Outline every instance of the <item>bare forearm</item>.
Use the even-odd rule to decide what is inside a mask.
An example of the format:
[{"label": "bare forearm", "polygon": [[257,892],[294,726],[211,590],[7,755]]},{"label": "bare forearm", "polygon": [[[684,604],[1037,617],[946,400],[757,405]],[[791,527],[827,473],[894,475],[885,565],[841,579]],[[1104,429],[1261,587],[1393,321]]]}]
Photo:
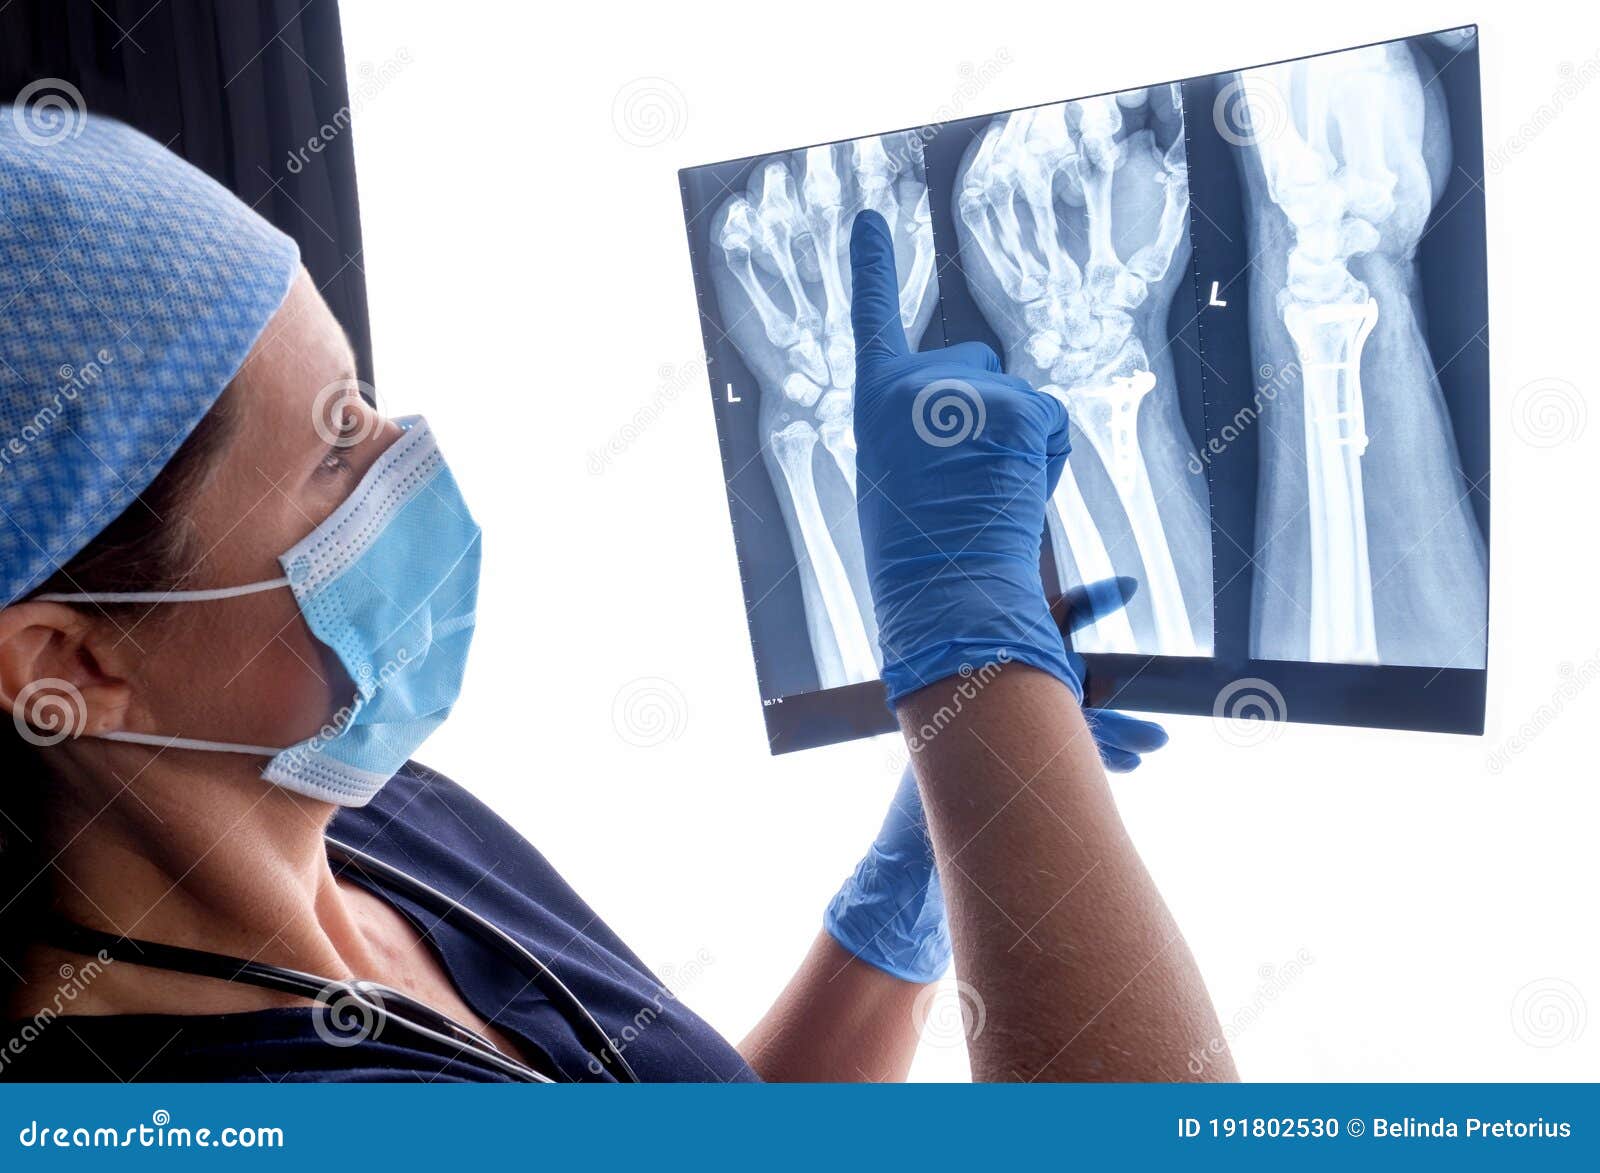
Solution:
[{"label": "bare forearm", "polygon": [[[952,716],[950,681],[908,696],[897,710],[911,746],[949,906],[958,969],[983,1001],[986,1027],[970,1044],[974,1078],[986,1080],[1178,1080],[1189,1078],[1188,1055],[1221,1036],[1217,1019],[1191,955],[1121,823],[1084,718],[1069,691],[1053,677],[1023,666],[1006,666]],[[1206,1070],[1210,1079],[1234,1077],[1227,1054]]]},{"label": "bare forearm", "polygon": [[741,1054],[764,1080],[782,1082],[900,1081],[905,1078],[917,1046],[920,1025],[914,1020],[917,996],[928,987],[896,978],[847,954],[826,932],[818,934],[801,966],[768,1013],[740,1045]]}]

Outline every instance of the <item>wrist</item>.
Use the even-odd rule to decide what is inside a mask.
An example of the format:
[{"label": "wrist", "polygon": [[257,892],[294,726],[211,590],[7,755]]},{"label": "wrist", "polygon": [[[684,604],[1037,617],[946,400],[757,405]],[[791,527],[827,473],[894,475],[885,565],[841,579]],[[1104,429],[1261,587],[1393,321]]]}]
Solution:
[{"label": "wrist", "polygon": [[824,915],[824,930],[845,950],[855,958],[906,982],[926,983],[938,980],[949,967],[952,950],[941,887],[935,870],[929,869],[918,877],[898,869],[894,881],[878,870],[884,861],[873,852],[866,858],[829,904]]},{"label": "wrist", "polygon": [[909,585],[897,593],[875,597],[884,679],[891,706],[912,692],[953,677],[986,681],[988,670],[1011,663],[1026,664],[1057,677],[1082,702],[1082,685],[1043,594],[1036,562],[1024,567],[1020,559],[1005,559],[976,565],[964,562],[923,580],[907,579]]},{"label": "wrist", "polygon": [[958,709],[963,700],[969,701],[1005,667],[1024,664],[1054,677],[1066,687],[1078,704],[1083,704],[1082,683],[1063,649],[1032,642],[973,641],[932,648],[906,661],[891,664],[886,660],[882,675],[889,705],[895,707],[912,694],[941,685],[951,693],[950,702]]}]

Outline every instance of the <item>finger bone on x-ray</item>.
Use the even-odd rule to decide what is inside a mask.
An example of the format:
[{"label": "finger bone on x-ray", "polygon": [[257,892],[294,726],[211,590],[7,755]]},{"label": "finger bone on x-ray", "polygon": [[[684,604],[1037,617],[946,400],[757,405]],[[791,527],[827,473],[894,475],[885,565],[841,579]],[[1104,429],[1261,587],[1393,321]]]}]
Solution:
[{"label": "finger bone on x-ray", "polygon": [[760,160],[752,170],[748,192],[729,198],[713,221],[723,266],[713,274],[730,336],[760,384],[759,426],[765,439],[763,454],[793,548],[819,686],[827,688],[873,679],[878,673],[876,631],[855,515],[854,348],[850,317],[848,232],[855,215],[867,207],[884,215],[896,244],[902,319],[914,346],[934,309],[934,252],[928,196],[914,137],[898,135],[816,147]]},{"label": "finger bone on x-ray", "polygon": [[[984,131],[957,178],[955,201],[969,284],[1007,351],[1007,368],[1062,399],[1105,473],[1087,481],[1068,465],[1053,501],[1065,543],[1083,581],[1125,571],[1141,582],[1138,631],[1129,615],[1117,614],[1079,635],[1085,650],[1209,655],[1211,643],[1210,537],[1202,486],[1187,471],[1193,449],[1182,430],[1164,330],[1180,272],[1175,266],[1187,247],[1188,186],[1178,87],[1162,87],[1153,102],[1150,90],[1141,90],[997,116]],[[1109,545],[1105,536],[1113,521],[1125,527],[1126,540]],[[1164,361],[1152,362],[1151,346]]]}]

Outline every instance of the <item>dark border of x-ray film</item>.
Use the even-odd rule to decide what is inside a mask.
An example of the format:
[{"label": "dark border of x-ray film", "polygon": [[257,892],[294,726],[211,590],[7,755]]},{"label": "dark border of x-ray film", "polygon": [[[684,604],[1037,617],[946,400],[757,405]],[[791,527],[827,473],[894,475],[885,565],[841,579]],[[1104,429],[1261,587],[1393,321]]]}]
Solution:
[{"label": "dark border of x-ray film", "polygon": [[[1086,704],[1160,713],[1215,714],[1230,691],[1242,685],[1280,695],[1259,710],[1295,722],[1467,734],[1483,733],[1487,670],[1255,660],[1248,656],[1252,552],[1231,535],[1254,533],[1255,443],[1232,441],[1208,464],[1213,526],[1213,588],[1216,646],[1213,658],[1087,654]],[[769,745],[776,754],[894,731],[897,727],[880,680],[820,691],[792,549],[760,452],[756,382],[716,318],[710,275],[709,218],[724,197],[742,189],[761,160],[807,149],[801,146],[680,170],[679,178],[729,506]],[[1448,49],[1427,32],[1261,64],[1270,65],[1405,41],[1434,62],[1450,114],[1454,169],[1418,249],[1425,286],[1450,292],[1425,300],[1430,354],[1453,356],[1438,373],[1477,521],[1488,540],[1489,402],[1483,148],[1477,26],[1456,25],[1474,30],[1469,47]],[[1178,80],[1183,92],[1190,186],[1194,313],[1187,314],[1176,298],[1169,331],[1186,344],[1174,347],[1183,418],[1199,450],[1256,392],[1249,345],[1242,194],[1234,161],[1211,116],[1220,84],[1245,67]],[[956,166],[972,137],[1003,111],[881,134],[914,133],[922,144],[939,273],[958,258],[950,198]],[[959,335],[999,345],[961,280],[939,281],[937,326],[930,322],[923,348],[947,343],[952,319]],[[1209,315],[1212,280],[1234,313]],[[1046,546],[1045,582],[1057,580]]]}]

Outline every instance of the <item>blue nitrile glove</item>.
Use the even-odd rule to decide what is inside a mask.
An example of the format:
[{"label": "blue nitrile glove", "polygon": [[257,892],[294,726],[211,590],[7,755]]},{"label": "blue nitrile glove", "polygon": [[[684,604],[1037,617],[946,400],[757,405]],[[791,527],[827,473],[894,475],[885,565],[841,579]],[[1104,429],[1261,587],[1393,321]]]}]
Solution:
[{"label": "blue nitrile glove", "polygon": [[1058,676],[1081,699],[1081,681],[1072,670],[1045,600],[1038,565],[1046,506],[1069,452],[1067,412],[1058,400],[1003,372],[990,347],[973,341],[919,354],[910,353],[902,327],[892,239],[881,215],[865,210],[856,217],[851,233],[852,316],[856,346],[855,438],[857,443],[858,510],[890,704],[929,684],[1000,660],[1024,663]]},{"label": "blue nitrile glove", "polygon": [[944,899],[915,775],[908,763],[876,841],[826,909],[824,929],[849,953],[886,972],[908,982],[927,983],[942,977],[951,959],[951,946]]},{"label": "blue nitrile glove", "polygon": [[1118,773],[1130,772],[1141,764],[1143,755],[1164,747],[1169,739],[1165,729],[1157,723],[1132,717],[1117,710],[1085,707],[1082,711],[1096,743],[1101,761],[1108,771]]},{"label": "blue nitrile glove", "polygon": [[[1167,745],[1168,736],[1162,725],[1129,716],[1116,710],[1085,707],[1082,711],[1096,743],[1100,758],[1108,771],[1123,773],[1136,769],[1144,755]],[[1123,608],[1137,592],[1137,581],[1129,577],[1118,577],[1070,589],[1051,609],[1066,643],[1068,663],[1080,681],[1085,678],[1084,659],[1072,647],[1072,636],[1079,630]]]},{"label": "blue nitrile glove", "polygon": [[[908,764],[876,841],[828,906],[823,923],[829,934],[851,954],[902,980],[925,983],[937,980],[949,966],[951,947],[943,894],[915,776]],[[1111,710],[1087,708],[1083,711],[1106,769],[1126,773],[1141,764],[1141,755],[1163,747],[1169,739],[1162,726]],[[1134,579],[1117,578],[1070,590],[1052,609],[1071,663],[1081,679],[1083,659],[1069,649],[1072,633],[1123,607],[1137,589]]]}]

